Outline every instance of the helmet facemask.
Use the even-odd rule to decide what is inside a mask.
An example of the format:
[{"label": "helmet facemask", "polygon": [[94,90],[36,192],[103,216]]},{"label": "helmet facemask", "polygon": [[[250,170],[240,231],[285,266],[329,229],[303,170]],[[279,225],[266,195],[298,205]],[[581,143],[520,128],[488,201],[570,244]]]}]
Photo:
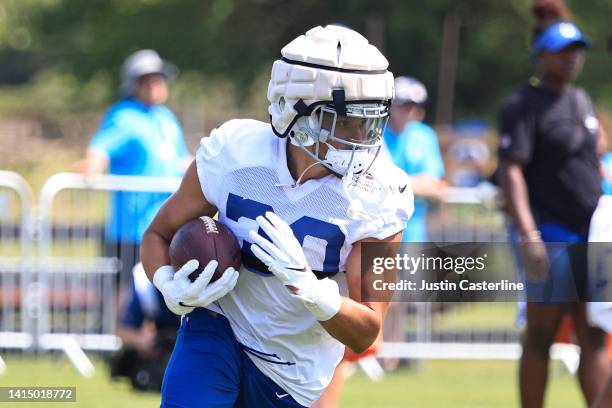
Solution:
[{"label": "helmet facemask", "polygon": [[[273,132],[280,138],[290,137],[291,143],[301,148],[315,161],[311,166],[320,164],[341,177],[351,174],[363,174],[368,170],[377,156],[382,143],[382,135],[389,113],[389,107],[394,94],[393,75],[389,72],[387,59],[359,33],[346,27],[331,25],[324,27],[316,27],[298,37],[282,48],[280,58],[273,63],[267,96],[269,102],[268,111]],[[354,136],[340,125],[346,120],[358,120]]]},{"label": "helmet facemask", "polygon": [[[358,174],[368,170],[378,155],[382,144],[382,135],[388,119],[389,109],[388,103],[374,102],[347,102],[340,111],[332,104],[322,104],[316,107],[309,116],[304,116],[299,118],[289,133],[291,143],[302,148],[308,155],[334,173],[342,177],[348,174]],[[325,156],[321,157],[324,144],[326,148]]]}]

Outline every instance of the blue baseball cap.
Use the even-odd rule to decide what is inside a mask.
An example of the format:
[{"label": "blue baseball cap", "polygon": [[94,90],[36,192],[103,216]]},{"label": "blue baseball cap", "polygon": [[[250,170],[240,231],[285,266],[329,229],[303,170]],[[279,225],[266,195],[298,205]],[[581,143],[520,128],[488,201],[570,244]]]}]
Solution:
[{"label": "blue baseball cap", "polygon": [[576,25],[570,22],[561,22],[552,25],[542,32],[533,42],[533,53],[536,55],[544,51],[553,52],[557,52],[566,47],[572,44],[578,44],[588,49],[592,44],[591,39],[583,35]]}]

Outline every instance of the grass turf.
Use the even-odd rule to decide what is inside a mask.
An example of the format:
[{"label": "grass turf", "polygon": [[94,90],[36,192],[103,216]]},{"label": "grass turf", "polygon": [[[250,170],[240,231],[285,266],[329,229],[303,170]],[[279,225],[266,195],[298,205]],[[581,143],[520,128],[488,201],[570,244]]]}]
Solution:
[{"label": "grass turf", "polygon": [[[516,379],[516,362],[480,361],[434,361],[420,363],[418,369],[402,369],[387,375],[381,383],[373,383],[360,372],[349,379],[344,390],[341,407],[358,408],[374,408],[439,407],[466,408],[491,407],[502,408],[519,406]],[[18,403],[19,408],[53,406],[99,408],[97,407],[134,408],[159,406],[159,395],[154,393],[139,393],[132,391],[127,381],[111,381],[104,363],[95,361],[97,372],[92,379],[82,378],[62,355],[39,357],[5,356],[7,370],[0,378],[0,386],[75,386],[77,390],[77,403]],[[546,406],[558,408],[583,406],[577,383],[557,362],[552,364],[550,374],[550,382]],[[10,405],[0,402],[0,407]]]}]

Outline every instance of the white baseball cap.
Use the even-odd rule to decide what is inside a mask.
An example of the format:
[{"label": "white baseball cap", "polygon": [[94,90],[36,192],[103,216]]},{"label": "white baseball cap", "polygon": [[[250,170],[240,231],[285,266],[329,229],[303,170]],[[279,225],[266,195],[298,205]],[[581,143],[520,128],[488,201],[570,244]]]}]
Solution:
[{"label": "white baseball cap", "polygon": [[408,103],[412,103],[420,105],[424,104],[427,100],[428,95],[424,84],[414,78],[407,76],[400,76],[395,78],[394,86],[395,88],[395,95],[393,103],[399,105]]},{"label": "white baseball cap", "polygon": [[133,95],[138,78],[145,75],[159,73],[168,79],[172,79],[177,75],[178,69],[174,65],[162,60],[158,53],[151,49],[144,49],[136,52],[127,57],[122,67],[121,72],[122,84],[121,82],[120,90],[123,95]]}]

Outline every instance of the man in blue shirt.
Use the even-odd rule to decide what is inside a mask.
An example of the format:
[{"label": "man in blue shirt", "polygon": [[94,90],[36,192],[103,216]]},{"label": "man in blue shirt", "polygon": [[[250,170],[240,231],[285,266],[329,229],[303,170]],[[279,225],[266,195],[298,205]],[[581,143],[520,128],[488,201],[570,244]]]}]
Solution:
[{"label": "man in blue shirt", "polygon": [[426,199],[439,199],[445,194],[446,183],[442,179],[444,175],[444,167],[436,133],[432,128],[422,122],[425,116],[424,104],[427,100],[427,92],[425,87],[422,83],[411,77],[403,76],[395,78],[395,98],[392,105],[390,119],[384,134],[384,141],[390,155],[395,164],[410,175],[413,190],[415,197],[415,209],[401,240],[407,242],[427,242],[427,206]]},{"label": "man in blue shirt", "polygon": [[602,166],[604,175],[603,180],[603,186],[602,184],[603,193],[608,195],[612,195],[612,152],[607,152],[602,158]]},{"label": "man in blue shirt", "polygon": [[[107,169],[110,174],[119,175],[161,177],[182,176],[192,158],[186,147],[181,127],[173,113],[164,105],[168,96],[168,81],[174,74],[172,66],[163,61],[154,50],[140,50],[129,56],[122,67],[122,83],[120,88],[123,98],[108,110],[88,147],[85,159],[76,164],[78,170],[89,175],[102,173]],[[162,193],[118,192],[112,195],[110,212],[105,227],[105,256],[118,257],[122,262],[121,272],[122,292],[127,288],[132,268],[139,260],[139,246],[142,234],[169,194]]]}]

